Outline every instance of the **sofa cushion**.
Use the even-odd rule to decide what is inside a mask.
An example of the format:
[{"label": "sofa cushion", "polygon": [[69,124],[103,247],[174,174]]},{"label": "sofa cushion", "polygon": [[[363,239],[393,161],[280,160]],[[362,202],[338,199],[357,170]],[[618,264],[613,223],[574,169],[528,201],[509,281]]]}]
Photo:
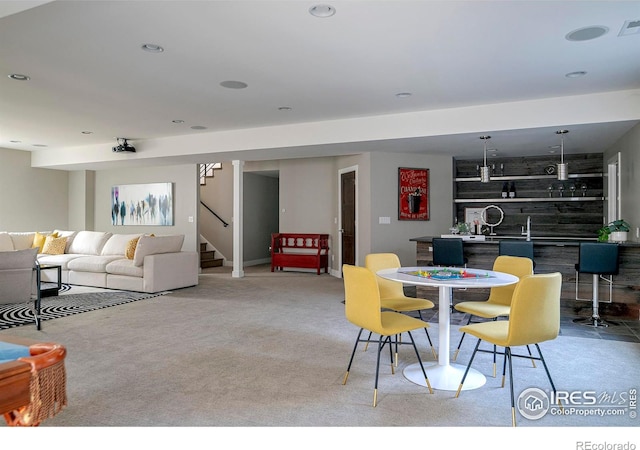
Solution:
[{"label": "sofa cushion", "polygon": [[135,266],[142,266],[144,261],[145,256],[156,254],[180,252],[184,241],[184,235],[166,235],[151,237],[152,236],[142,235],[137,244],[133,261]]},{"label": "sofa cushion", "polygon": [[118,259],[122,259],[122,255],[102,255],[100,256],[84,256],[76,258],[68,262],[67,265],[68,270],[83,272],[87,272],[106,273],[106,266],[113,261]]},{"label": "sofa cushion", "polygon": [[36,232],[10,232],[9,234],[13,242],[13,250],[22,250],[32,248],[33,240]]},{"label": "sofa cushion", "polygon": [[9,233],[5,232],[1,232],[0,235],[0,251],[14,251],[13,242]]},{"label": "sofa cushion", "polygon": [[133,238],[138,238],[142,234],[113,234],[108,240],[105,244],[102,250],[101,255],[118,255],[122,256],[126,255],[126,252],[128,244]]},{"label": "sofa cushion", "polygon": [[55,255],[64,254],[67,242],[67,237],[54,237],[54,235],[50,235],[46,237],[43,247],[43,249],[41,253]]},{"label": "sofa cushion", "polygon": [[83,255],[71,254],[61,254],[57,255],[43,254],[39,254],[37,258],[40,264],[53,265],[60,265],[63,271],[68,270],[68,263],[73,260],[77,258],[83,257]]},{"label": "sofa cushion", "polygon": [[72,243],[66,248],[66,253],[74,254],[95,255],[100,255],[103,248],[108,239],[113,235],[109,232],[83,231],[78,232],[73,239]]},{"label": "sofa cushion", "polygon": [[124,259],[119,259],[109,263],[106,267],[106,271],[108,274],[129,276],[143,278],[144,267],[136,266],[132,260]]}]

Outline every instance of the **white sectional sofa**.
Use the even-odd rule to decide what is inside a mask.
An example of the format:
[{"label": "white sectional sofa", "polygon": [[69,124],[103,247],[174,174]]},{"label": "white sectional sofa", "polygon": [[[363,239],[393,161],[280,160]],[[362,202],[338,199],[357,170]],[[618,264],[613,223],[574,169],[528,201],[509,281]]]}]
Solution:
[{"label": "white sectional sofa", "polygon": [[[44,235],[53,234],[61,239],[58,243],[65,246],[57,251],[41,252],[53,246],[42,247],[37,257],[40,264],[52,264],[61,266],[61,283],[152,293],[197,285],[199,269],[197,252],[181,251],[185,235],[114,234],[109,232],[55,230],[51,233],[21,232],[0,232],[0,252],[27,249],[37,245],[36,240]],[[41,277],[45,281],[56,281],[57,272],[44,270]]]}]

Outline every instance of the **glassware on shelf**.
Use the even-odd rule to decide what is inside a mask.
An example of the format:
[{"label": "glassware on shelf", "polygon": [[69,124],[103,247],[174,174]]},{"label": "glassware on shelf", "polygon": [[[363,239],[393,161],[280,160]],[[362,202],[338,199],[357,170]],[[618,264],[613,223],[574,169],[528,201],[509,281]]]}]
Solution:
[{"label": "glassware on shelf", "polygon": [[564,184],[560,184],[558,188],[560,195],[560,197],[563,197],[564,189]]},{"label": "glassware on shelf", "polygon": [[582,192],[582,196],[585,197],[587,192],[587,186],[584,182],[581,187]]},{"label": "glassware on shelf", "polygon": [[571,193],[571,197],[574,197],[574,194],[576,190],[576,186],[573,184],[571,184],[569,190],[570,188]]},{"label": "glassware on shelf", "polygon": [[553,197],[553,192],[554,188],[553,184],[550,184],[547,189],[548,190],[548,194],[549,198]]}]

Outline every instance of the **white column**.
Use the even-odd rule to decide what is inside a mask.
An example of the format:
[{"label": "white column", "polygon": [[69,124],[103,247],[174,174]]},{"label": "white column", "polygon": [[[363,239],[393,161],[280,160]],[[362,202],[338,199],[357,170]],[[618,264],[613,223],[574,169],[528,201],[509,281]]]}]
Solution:
[{"label": "white column", "polygon": [[233,217],[232,221],[233,225],[233,264],[232,277],[239,278],[244,276],[243,265],[243,176],[243,169],[244,161],[236,160],[232,161],[234,173],[233,182]]}]

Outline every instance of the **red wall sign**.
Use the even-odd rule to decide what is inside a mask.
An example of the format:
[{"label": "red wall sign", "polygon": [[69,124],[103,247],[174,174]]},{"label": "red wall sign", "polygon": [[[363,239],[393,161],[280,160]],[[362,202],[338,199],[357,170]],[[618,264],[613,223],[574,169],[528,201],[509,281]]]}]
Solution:
[{"label": "red wall sign", "polygon": [[398,168],[398,200],[399,204],[398,213],[398,220],[418,220],[422,221],[429,220],[429,169],[403,168]]}]

